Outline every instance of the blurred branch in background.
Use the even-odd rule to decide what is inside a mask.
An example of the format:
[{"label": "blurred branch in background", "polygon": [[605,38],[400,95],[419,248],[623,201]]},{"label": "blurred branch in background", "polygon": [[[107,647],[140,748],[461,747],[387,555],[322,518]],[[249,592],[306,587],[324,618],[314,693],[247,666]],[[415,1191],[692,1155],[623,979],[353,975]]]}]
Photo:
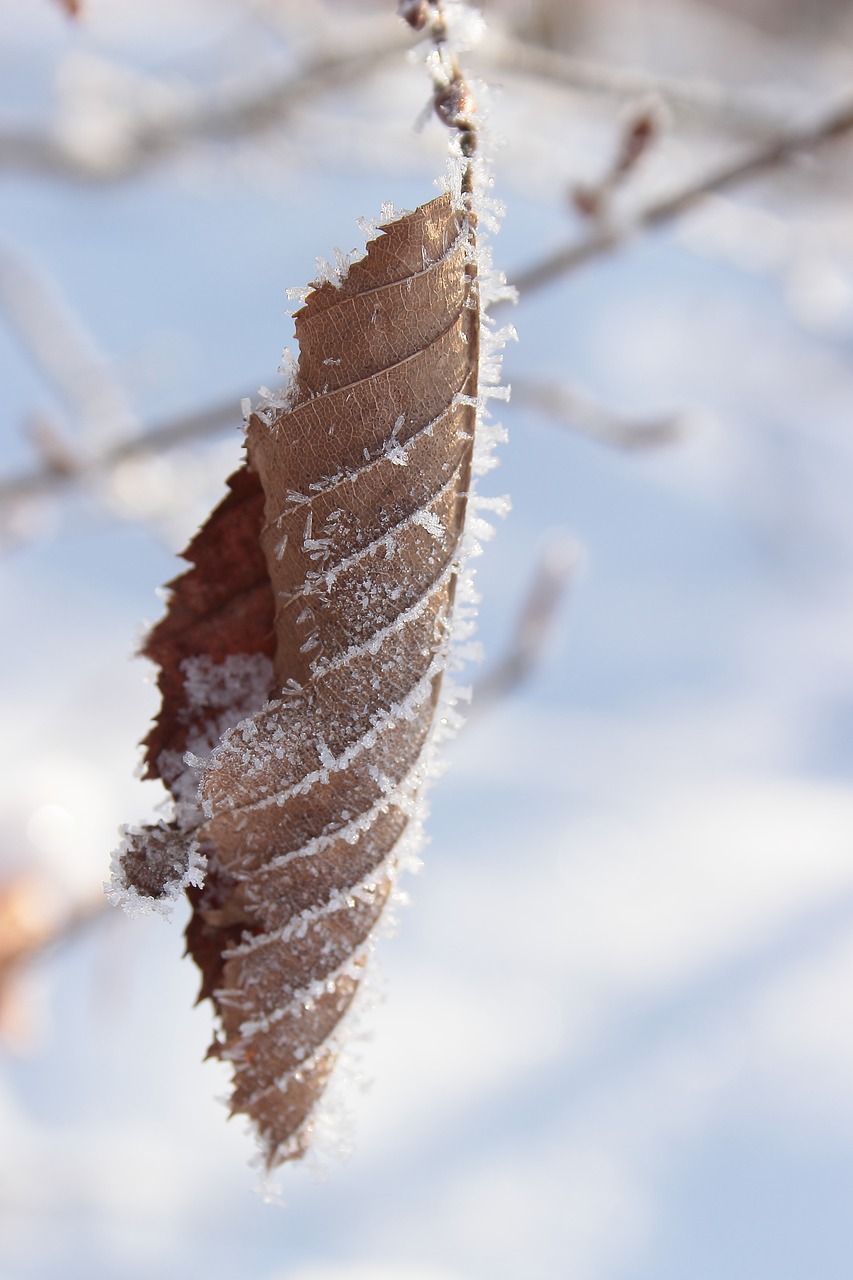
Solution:
[{"label": "blurred branch in background", "polygon": [[241,397],[236,396],[184,415],[175,417],[119,442],[70,466],[60,467],[50,464],[0,481],[0,509],[32,497],[55,494],[88,478],[102,477],[128,459],[164,452],[190,442],[222,434],[229,428],[237,429],[242,422]]},{"label": "blurred branch in background", "polygon": [[536,567],[509,644],[506,653],[489,672],[475,684],[468,722],[487,713],[527,681],[542,659],[543,653],[554,626],[557,614],[583,562],[583,549],[575,539],[562,536],[550,540]]},{"label": "blurred branch in background", "polygon": [[372,76],[389,61],[397,62],[411,41],[396,27],[389,38],[389,23],[372,16],[340,16],[333,47],[327,32],[321,45],[304,53],[296,70],[268,66],[230,76],[212,89],[200,89],[185,79],[175,82],[129,72],[116,62],[90,61],[80,67],[77,80],[71,77],[54,123],[47,128],[0,126],[0,169],[38,176],[101,182],[129,178],[178,151],[203,142],[226,142],[249,138],[281,124],[289,114],[334,90]]},{"label": "blurred branch in background", "polygon": [[74,423],[77,433],[75,439],[66,441],[68,453],[78,453],[81,466],[87,454],[131,432],[135,426],[135,418],[121,382],[114,373],[108,360],[60,291],[56,281],[17,250],[0,242],[0,310],[29,357],[41,372]]},{"label": "blurred branch in background", "polygon": [[652,72],[641,68],[622,66],[573,57],[563,52],[509,34],[495,33],[490,37],[483,54],[484,74],[508,72],[538,83],[550,83],[583,93],[617,99],[622,101],[654,95],[663,98],[677,120],[699,120],[716,128],[745,136],[765,137],[776,135],[787,122],[783,110],[766,107],[757,94],[750,95],[748,91],[734,92],[709,80],[685,79]]},{"label": "blurred branch in background", "polygon": [[[43,523],[33,511],[36,505],[57,501],[64,493],[85,491],[116,514],[119,509],[124,518],[143,523],[168,514],[168,505],[181,494],[188,500],[186,485],[176,476],[168,486],[162,486],[163,475],[152,475],[148,481],[141,477],[136,465],[202,440],[209,441],[242,427],[241,397],[234,397],[163,422],[82,459],[74,450],[67,451],[65,437],[58,434],[51,420],[34,415],[28,424],[28,434],[36,446],[43,465],[0,482],[0,550],[11,549],[38,535]],[[159,483],[164,490],[159,497],[147,491]],[[197,462],[192,469],[199,478]],[[131,492],[135,501],[127,502]]]},{"label": "blurred branch in background", "polygon": [[656,97],[649,97],[632,107],[627,115],[614,155],[601,177],[594,183],[571,184],[570,194],[573,205],[581,214],[595,223],[606,226],[611,217],[614,198],[633,176],[641,161],[660,139],[668,123],[667,110],[662,100]]},{"label": "blurred branch in background", "polygon": [[69,942],[106,914],[109,905],[102,894],[71,906],[58,896],[55,883],[39,872],[22,872],[0,884],[0,1038],[13,1049],[24,1051],[31,1046],[34,1034],[31,1002],[24,992],[27,968],[48,951]]},{"label": "blurred branch in background", "polygon": [[[0,128],[0,170],[36,176],[102,182],[126,179],[179,152],[206,143],[235,143],[264,135],[309,104],[320,101],[336,90],[372,80],[387,68],[400,65],[402,52],[412,43],[411,31],[389,25],[381,7],[355,13],[344,6],[297,6],[280,3],[254,15],[275,33],[287,54],[285,67],[274,52],[247,73],[240,65],[203,88],[188,75],[163,77],[130,69],[112,56],[75,55],[65,69],[52,119],[46,124],[8,123]],[[568,53],[561,43],[570,34],[572,18],[545,21],[546,6],[488,6],[489,36],[471,58],[476,71],[489,81],[515,75],[530,83],[565,88],[577,96],[629,99],[655,94],[663,98],[679,123],[695,124],[747,137],[772,138],[791,126],[792,103],[760,86],[718,84],[709,76],[684,77],[649,68]],[[568,5],[578,24],[592,22],[587,5]],[[747,18],[728,13],[726,19],[743,40]],[[780,62],[778,45],[764,33],[765,55]]]},{"label": "blurred branch in background", "polygon": [[672,444],[684,439],[689,431],[689,423],[686,414],[670,413],[642,419],[619,414],[568,384],[554,384],[514,377],[512,381],[512,394],[515,402],[545,414],[558,424],[605,445],[628,450],[642,450]]},{"label": "blurred branch in background", "polygon": [[[748,155],[722,165],[670,195],[650,203],[622,225],[603,220],[589,237],[548,255],[518,272],[513,282],[523,298],[592,261],[613,252],[635,236],[674,222],[708,197],[784,167],[847,135],[853,128],[853,102],[847,100],[813,126],[791,130]],[[125,431],[127,415],[122,394],[103,363],[73,334],[77,327],[63,311],[49,281],[40,281],[37,274],[7,251],[0,259],[0,303],[50,377],[90,420],[97,419],[109,435],[108,421],[120,433]],[[187,440],[201,438],[240,420],[230,400],[164,423],[70,465],[58,467],[48,459],[42,468],[0,481],[0,509],[34,496],[55,493],[88,476],[102,476],[129,457],[164,451]],[[592,422],[576,398],[573,404],[543,391],[539,406],[579,422]],[[614,443],[623,430],[599,415],[593,433]],[[613,170],[619,177],[632,171],[641,149],[635,148],[627,165],[623,140]],[[638,433],[629,427],[630,444],[638,443]],[[671,426],[656,424],[657,432],[671,433]],[[603,184],[612,189],[612,176]]]},{"label": "blurred branch in background", "polygon": [[638,233],[651,231],[673,222],[690,211],[705,198],[787,166],[846,136],[853,130],[853,100],[847,99],[813,126],[792,129],[744,157],[737,158],[686,184],[679,190],[642,208],[623,224],[603,227],[587,238],[543,257],[515,274],[513,282],[522,298],[536,290],[553,283],[572,271],[617,249]]}]

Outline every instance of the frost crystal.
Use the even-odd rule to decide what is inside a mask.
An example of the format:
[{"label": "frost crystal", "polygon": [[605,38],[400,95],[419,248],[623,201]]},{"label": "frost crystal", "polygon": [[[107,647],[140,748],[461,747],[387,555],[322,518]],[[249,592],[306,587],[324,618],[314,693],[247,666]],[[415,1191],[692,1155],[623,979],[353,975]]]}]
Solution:
[{"label": "frost crystal", "polygon": [[191,885],[202,887],[206,859],[199,852],[197,843],[179,830],[176,825],[161,822],[155,827],[127,827],[122,830],[122,842],[111,858],[111,880],[104,888],[112,905],[121,905],[129,916],[153,912],[168,915],[184,890]]}]

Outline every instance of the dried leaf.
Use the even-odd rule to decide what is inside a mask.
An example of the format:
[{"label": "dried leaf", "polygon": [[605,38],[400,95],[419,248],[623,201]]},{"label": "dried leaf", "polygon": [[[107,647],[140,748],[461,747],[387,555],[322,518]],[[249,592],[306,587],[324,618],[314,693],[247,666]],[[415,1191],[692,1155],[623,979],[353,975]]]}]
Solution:
[{"label": "dried leaf", "polygon": [[[342,279],[317,285],[295,320],[301,354],[286,406],[261,408],[248,422],[247,463],[230,481],[230,493],[185,552],[193,567],[173,583],[169,611],[150,635],[145,652],[159,664],[164,707],[147,741],[148,774],[163,777],[177,800],[177,822],[153,839],[132,838],[118,884],[156,894],[165,877],[187,886],[194,907],[186,938],[221,1027],[211,1051],[234,1064],[233,1110],[252,1117],[270,1167],[302,1153],[311,1137],[313,1111],[335,1061],[338,1023],[353,1000],[373,936],[401,863],[417,839],[422,794],[445,668],[471,475],[477,397],[480,324],[472,216],[445,194],[386,226]],[[193,885],[195,849],[208,861],[203,889]],[[175,831],[193,842],[182,866],[175,858]]]}]

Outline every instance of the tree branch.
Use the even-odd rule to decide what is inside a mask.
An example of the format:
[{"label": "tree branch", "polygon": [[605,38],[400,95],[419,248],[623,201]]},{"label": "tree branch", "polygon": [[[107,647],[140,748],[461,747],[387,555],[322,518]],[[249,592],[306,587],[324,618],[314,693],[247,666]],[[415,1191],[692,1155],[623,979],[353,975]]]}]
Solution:
[{"label": "tree branch", "polygon": [[27,1024],[25,999],[20,989],[20,980],[27,968],[45,954],[71,941],[105,916],[108,904],[102,893],[86,898],[69,907],[58,903],[54,886],[39,874],[25,872],[0,883],[0,1037],[13,1045],[20,1043]]},{"label": "tree branch", "polygon": [[[846,101],[817,124],[785,134],[747,156],[724,165],[669,196],[646,206],[627,227],[599,229],[586,239],[556,252],[518,273],[514,282],[522,297],[559,279],[562,275],[614,251],[635,234],[650,231],[677,219],[705,198],[777,169],[853,131],[853,101]],[[0,481],[0,506],[39,495],[60,491],[85,474],[102,474],[128,457],[162,451],[190,440],[201,438],[240,421],[237,397],[169,421],[115,445],[84,464],[83,470],[70,473],[45,467]]]},{"label": "tree branch", "polygon": [[637,233],[650,231],[673,221],[691,209],[709,195],[719,193],[781,167],[849,133],[853,128],[853,101],[847,100],[816,124],[784,134],[751,154],[723,165],[698,180],[640,210],[627,225],[600,229],[587,238],[557,251],[523,269],[512,280],[522,299],[535,290],[551,284],[567,273],[615,250]]},{"label": "tree branch", "polygon": [[727,88],[708,81],[677,78],[652,73],[638,67],[623,67],[572,56],[513,36],[490,35],[484,47],[482,58],[490,70],[507,72],[540,82],[545,81],[573,90],[621,99],[659,94],[677,116],[708,118],[714,125],[765,138],[778,133],[782,123],[779,112],[770,111],[744,94],[733,93]]},{"label": "tree branch", "polygon": [[538,664],[552,628],[557,611],[573,581],[581,561],[582,551],[577,543],[567,538],[555,538],[546,548],[540,559],[518,618],[512,639],[505,655],[475,686],[470,710],[467,717],[468,722],[487,712],[525,682]]},{"label": "tree branch", "polygon": [[0,311],[30,358],[53,388],[79,429],[75,444],[83,454],[90,448],[104,447],[118,435],[129,433],[135,427],[135,418],[120,380],[94,338],[62,293],[56,279],[18,250],[0,241]]},{"label": "tree branch", "polygon": [[45,467],[0,480],[0,507],[25,499],[57,492],[88,476],[103,475],[128,458],[165,451],[180,444],[211,435],[230,426],[237,427],[242,421],[239,397],[234,397],[183,416],[168,420],[159,425],[119,442],[95,456],[88,458],[74,470]]},{"label": "tree branch", "polygon": [[638,451],[672,444],[684,438],[688,428],[685,416],[677,413],[664,413],[640,419],[622,415],[599,403],[567,384],[558,385],[515,377],[511,379],[513,401],[548,415],[573,431],[605,445],[631,451]]},{"label": "tree branch", "polygon": [[386,61],[397,59],[410,42],[398,36],[379,40],[376,27],[370,22],[362,22],[358,37],[354,33],[344,49],[331,51],[321,48],[308,55],[295,73],[255,75],[236,84],[223,86],[208,95],[197,94],[189,100],[180,95],[166,111],[158,93],[157,112],[149,113],[143,100],[135,115],[121,121],[123,144],[108,155],[79,151],[62,134],[28,128],[0,127],[0,168],[36,175],[88,181],[109,181],[133,176],[182,147],[204,141],[228,140],[250,136],[273,125],[309,100],[371,74]]}]

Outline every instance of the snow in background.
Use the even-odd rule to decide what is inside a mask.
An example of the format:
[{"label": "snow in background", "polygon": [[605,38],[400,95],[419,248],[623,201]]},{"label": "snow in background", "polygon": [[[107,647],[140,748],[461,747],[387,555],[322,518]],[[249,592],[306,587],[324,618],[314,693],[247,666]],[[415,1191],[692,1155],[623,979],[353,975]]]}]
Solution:
[{"label": "snow in background", "polygon": [[[425,864],[396,938],[381,944],[375,1010],[365,1017],[354,1082],[342,1093],[353,1150],[347,1162],[285,1171],[283,1210],[258,1199],[239,1122],[226,1123],[219,1066],[201,1062],[211,1031],[208,1007],[193,1008],[197,975],[182,955],[181,925],[107,914],[30,969],[25,993],[35,1023],[25,1053],[4,1052],[0,1084],[0,1277],[10,1280],[179,1280],[552,1280],[848,1279],[853,1189],[853,435],[853,283],[843,190],[812,204],[782,181],[625,249],[521,303],[506,376],[574,382],[630,417],[684,411],[690,428],[679,443],[647,452],[608,449],[516,402],[504,410],[511,440],[483,490],[512,493],[513,509],[481,562],[482,636],[489,660],[499,660],[540,552],[555,533],[581,540],[586,561],[534,678],[462,733],[433,797]],[[253,141],[180,150],[121,181],[0,172],[2,247],[54,283],[122,389],[139,427],[269,384],[291,333],[285,290],[312,278],[315,257],[359,244],[356,217],[424,201],[443,167],[440,129],[409,132],[428,91],[420,69],[402,62],[359,85],[341,85]],[[136,460],[88,492],[30,509],[2,565],[3,725],[0,806],[3,875],[36,867],[70,903],[97,893],[120,825],[150,816],[161,792],[135,779],[136,744],[157,706],[150,671],[129,656],[185,541],[239,457],[239,415],[215,440]],[[65,126],[84,156],[128,144],[98,94],[139,96],[116,65],[169,84],[208,82],[275,56],[275,5],[93,2],[89,23],[73,31],[51,3],[0,1],[0,111],[5,125],[52,120],[65,94]],[[561,182],[603,171],[619,112],[611,101],[584,113],[559,91],[506,77],[492,114],[508,141],[496,164],[508,212],[495,256],[508,275],[581,228],[560,205]],[[614,57],[658,56],[669,73],[721,72],[723,35],[691,7],[652,5],[625,27]],[[34,463],[22,426],[37,408],[84,432],[0,314],[4,477]],[[647,190],[715,154],[715,140],[699,137],[649,163]],[[305,5],[300,19],[306,41],[325,10]]]}]

